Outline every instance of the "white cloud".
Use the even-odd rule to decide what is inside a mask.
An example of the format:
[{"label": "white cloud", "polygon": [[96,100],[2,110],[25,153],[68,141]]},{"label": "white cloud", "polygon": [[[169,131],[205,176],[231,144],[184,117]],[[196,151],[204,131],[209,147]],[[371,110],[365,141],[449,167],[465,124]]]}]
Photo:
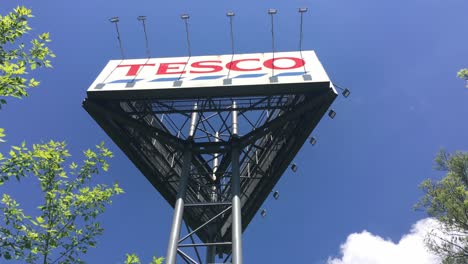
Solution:
[{"label": "white cloud", "polygon": [[341,245],[341,253],[343,255],[339,258],[329,258],[327,264],[437,264],[441,263],[441,259],[434,255],[427,250],[424,245],[424,237],[438,224],[435,220],[427,218],[419,221],[413,225],[411,231],[403,236],[397,243],[366,231],[349,235],[345,243]]}]

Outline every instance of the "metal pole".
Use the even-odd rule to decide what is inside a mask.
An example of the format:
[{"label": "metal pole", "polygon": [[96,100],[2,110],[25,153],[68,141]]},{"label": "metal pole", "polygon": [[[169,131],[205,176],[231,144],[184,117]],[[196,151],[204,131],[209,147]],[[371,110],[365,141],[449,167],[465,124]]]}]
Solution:
[{"label": "metal pole", "polygon": [[[234,55],[234,42],[233,25],[233,18],[235,15],[235,13],[231,11],[227,13],[228,18],[229,16],[230,23],[230,27],[231,45],[231,60],[230,62],[232,63]],[[230,74],[231,68],[230,66],[228,70],[227,79],[231,78],[230,77]]]},{"label": "metal pole", "polygon": [[[217,169],[219,165],[219,161],[218,156],[219,158],[219,153],[214,153],[213,164],[213,171],[211,179],[212,179],[212,190],[211,200],[212,202],[216,202],[218,198],[217,192],[217,188],[216,183],[217,177],[216,175]],[[219,142],[219,132],[216,132],[214,141],[217,142]]]},{"label": "metal pole", "polygon": [[[299,8],[300,18],[300,29],[299,44],[299,48],[301,59],[304,60],[302,53],[302,49],[303,35],[303,15],[306,11],[307,13],[308,8]],[[303,66],[304,70],[304,74],[306,74],[307,73],[305,64],[305,62]]]},{"label": "metal pole", "polygon": [[195,110],[192,113],[191,117],[191,121],[189,133],[189,137],[194,137],[196,130],[197,123],[198,113],[197,111],[198,107],[197,103],[195,103],[193,109]]},{"label": "metal pole", "polygon": [[[271,18],[271,28],[272,46],[272,59],[274,65],[275,57],[275,45],[274,28],[274,16],[277,12],[277,10],[275,9],[270,9],[268,10],[268,14],[270,14]],[[272,67],[272,78],[274,75],[274,68],[276,67]]]},{"label": "metal pole", "polygon": [[120,52],[121,50],[121,55],[122,59],[125,59],[124,51],[123,48],[120,34],[118,25],[119,19],[119,17],[113,17],[108,21],[115,24],[115,26],[117,34],[117,38],[119,42]]},{"label": "metal pole", "polygon": [[[240,193],[240,169],[239,167],[240,151],[238,143],[237,110],[232,111],[233,131],[232,158],[232,175],[231,179],[232,201],[232,264],[242,264],[242,223]],[[233,109],[236,109],[236,104],[237,103],[233,102]]]},{"label": "metal pole", "polygon": [[237,113],[238,115],[237,106],[235,100],[232,105],[233,110],[232,113],[232,132],[233,136],[237,138],[238,136],[238,118]]},{"label": "metal pole", "polygon": [[[217,179],[216,173],[219,165],[219,153],[214,153],[213,164],[213,171],[212,180],[214,181],[218,180]],[[216,132],[214,142],[220,142],[219,137],[219,132]]]},{"label": "metal pole", "polygon": [[207,246],[207,250],[206,261],[207,259],[206,263],[209,264],[214,264],[215,262],[215,253],[216,255],[215,249],[216,247],[212,245],[208,245],[210,246]]},{"label": "metal pole", "polygon": [[187,147],[184,151],[183,158],[183,165],[180,182],[178,194],[176,202],[174,209],[174,213],[171,231],[169,241],[166,260],[166,264],[175,264],[176,260],[180,230],[182,222],[184,206],[184,200],[186,193],[189,177],[192,153],[191,154],[191,149]]},{"label": "metal pole", "polygon": [[148,39],[146,27],[146,22],[145,24],[146,18],[146,16],[138,16],[137,19],[142,22],[145,38],[145,42],[146,52],[147,58],[150,58],[150,51]]}]

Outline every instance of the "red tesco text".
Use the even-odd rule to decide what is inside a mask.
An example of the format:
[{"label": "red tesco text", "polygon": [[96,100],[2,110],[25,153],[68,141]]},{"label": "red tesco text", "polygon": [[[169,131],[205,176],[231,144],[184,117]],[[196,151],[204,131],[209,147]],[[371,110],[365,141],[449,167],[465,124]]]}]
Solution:
[{"label": "red tesco text", "polygon": [[[190,68],[187,70],[183,70],[187,67],[187,62],[175,62],[159,63],[155,75],[176,74],[183,74],[187,73],[196,74],[204,74],[220,72],[225,68],[232,71],[245,72],[261,71],[263,68],[279,70],[288,70],[303,67],[305,63],[304,59],[292,57],[279,57],[266,60],[262,63],[259,58],[254,58],[234,60],[222,66],[222,61],[218,60],[195,61],[190,64]],[[126,76],[136,76],[140,70],[146,67],[156,67],[156,63],[146,63],[144,64],[121,64],[116,67],[121,68],[128,68]],[[290,66],[278,66],[278,61],[289,61]],[[246,61],[249,62],[250,67],[247,67]],[[251,66],[253,61],[256,66]]]}]

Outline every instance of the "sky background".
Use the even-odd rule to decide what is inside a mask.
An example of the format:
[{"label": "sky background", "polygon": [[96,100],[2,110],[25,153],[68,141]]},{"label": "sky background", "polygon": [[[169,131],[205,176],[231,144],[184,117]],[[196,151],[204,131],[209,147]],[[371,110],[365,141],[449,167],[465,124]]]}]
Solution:
[{"label": "sky background", "polygon": [[[299,168],[297,174],[287,171],[275,188],[281,192],[280,200],[269,198],[263,206],[269,211],[266,218],[256,216],[244,234],[244,263],[328,263],[330,258],[341,258],[341,246],[353,233],[368,234],[397,243],[420,220],[427,217],[423,212],[414,212],[413,206],[423,194],[417,187],[423,179],[442,175],[432,169],[434,156],[442,146],[449,151],[468,150],[467,138],[468,92],[463,81],[455,77],[460,68],[468,66],[467,0],[422,0],[388,1],[363,0],[269,1],[104,1],[100,0],[64,1],[0,1],[0,14],[5,14],[20,3],[32,8],[36,17],[30,21],[35,34],[49,30],[53,41],[50,46],[58,57],[53,61],[54,69],[34,72],[34,77],[42,82],[39,88],[30,90],[30,97],[22,100],[11,100],[0,113],[0,126],[6,128],[8,144],[0,144],[0,151],[7,152],[8,146],[20,144],[24,139],[28,144],[65,139],[75,159],[83,159],[80,152],[104,140],[115,154],[109,173],[96,181],[110,183],[118,181],[126,193],[116,198],[101,219],[105,231],[97,246],[84,257],[90,263],[122,263],[126,251],[140,254],[145,264],[154,255],[165,256],[173,210],[81,106],[86,90],[109,60],[120,58],[115,29],[107,19],[119,15],[123,46],[128,59],[145,57],[144,34],[136,16],[146,15],[149,40],[153,57],[186,56],[184,25],[178,15],[189,12],[192,55],[230,54],[229,24],[225,14],[229,9],[235,11],[234,26],[236,53],[271,52],[270,25],[267,8],[276,8],[275,29],[277,51],[293,51],[299,48],[299,21],[298,7],[309,7],[309,12],[305,15],[303,49],[314,49],[333,82],[352,90],[351,98],[337,98],[333,106],[338,115],[332,120],[325,116],[313,133],[318,140],[316,146],[304,145],[295,160]],[[13,192],[20,203],[31,207],[37,200],[33,186],[13,187],[5,185],[0,192]],[[365,264],[384,263],[370,260]],[[360,250],[369,251],[365,244]]]}]

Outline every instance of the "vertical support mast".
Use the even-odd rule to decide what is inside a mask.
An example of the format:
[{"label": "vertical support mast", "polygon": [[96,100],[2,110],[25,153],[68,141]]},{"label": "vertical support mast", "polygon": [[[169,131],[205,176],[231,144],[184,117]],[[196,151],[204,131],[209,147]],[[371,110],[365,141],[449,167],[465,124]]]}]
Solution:
[{"label": "vertical support mast", "polygon": [[[214,153],[213,156],[213,163],[211,179],[213,184],[211,187],[211,202],[217,202],[218,200],[218,192],[217,188],[216,183],[217,178],[216,173],[218,169],[219,163],[219,153]],[[210,264],[215,263],[216,250],[216,246],[212,245],[213,246],[207,246],[207,254],[206,258],[207,262],[205,263]],[[219,132],[217,132],[216,131],[214,140],[215,142],[219,142]],[[213,229],[214,233],[217,231]],[[209,241],[212,242],[217,242],[215,241]]]},{"label": "vertical support mast", "polygon": [[195,134],[197,121],[198,115],[198,111],[197,113],[198,107],[197,103],[195,103],[194,106],[194,111],[192,112],[191,119],[189,134],[189,138],[193,138]]},{"label": "vertical support mast", "polygon": [[206,263],[209,264],[213,264],[215,263],[215,259],[216,251],[215,253],[216,247],[214,246],[208,246],[207,249]]},{"label": "vertical support mast", "polygon": [[183,165],[180,182],[178,194],[176,202],[174,209],[174,213],[172,225],[167,253],[166,262],[168,264],[175,264],[176,262],[178,243],[183,216],[184,206],[184,201],[188,183],[189,179],[191,159],[192,154],[189,146],[186,146],[183,156]]},{"label": "vertical support mast", "polygon": [[[213,166],[211,178],[213,186],[212,184],[211,189],[211,201],[213,202],[217,202],[218,198],[218,190],[216,184],[217,179],[216,172],[218,168],[219,164],[219,153],[214,153],[213,156]],[[217,142],[219,142],[219,132],[216,132],[214,141]]]},{"label": "vertical support mast", "polygon": [[239,137],[238,132],[238,118],[237,114],[238,114],[237,110],[237,106],[236,101],[233,101],[232,108],[233,109],[232,114],[232,131],[233,137],[237,138]]},{"label": "vertical support mast", "polygon": [[176,201],[174,209],[174,213],[172,225],[166,258],[166,264],[176,264],[177,253],[178,247],[178,243],[183,216],[184,206],[184,201],[189,180],[190,176],[191,161],[192,155],[192,150],[190,145],[193,140],[196,128],[197,118],[197,105],[195,102],[194,107],[194,112],[192,112],[190,129],[189,132],[189,143],[185,147],[183,155],[183,159],[181,177],[179,185],[178,195]]},{"label": "vertical support mast", "polygon": [[[213,171],[212,180],[215,181],[217,180],[216,172],[217,172],[219,164],[219,153],[214,153],[213,162]],[[220,141],[219,136],[219,132],[216,132],[214,142],[218,142]]]},{"label": "vertical support mast", "polygon": [[241,206],[240,195],[241,191],[240,180],[240,166],[239,162],[240,156],[240,152],[238,140],[239,134],[238,136],[237,107],[236,102],[233,102],[232,121],[232,132],[233,136],[232,153],[232,174],[231,179],[232,201],[232,264],[242,264],[242,229]]}]

